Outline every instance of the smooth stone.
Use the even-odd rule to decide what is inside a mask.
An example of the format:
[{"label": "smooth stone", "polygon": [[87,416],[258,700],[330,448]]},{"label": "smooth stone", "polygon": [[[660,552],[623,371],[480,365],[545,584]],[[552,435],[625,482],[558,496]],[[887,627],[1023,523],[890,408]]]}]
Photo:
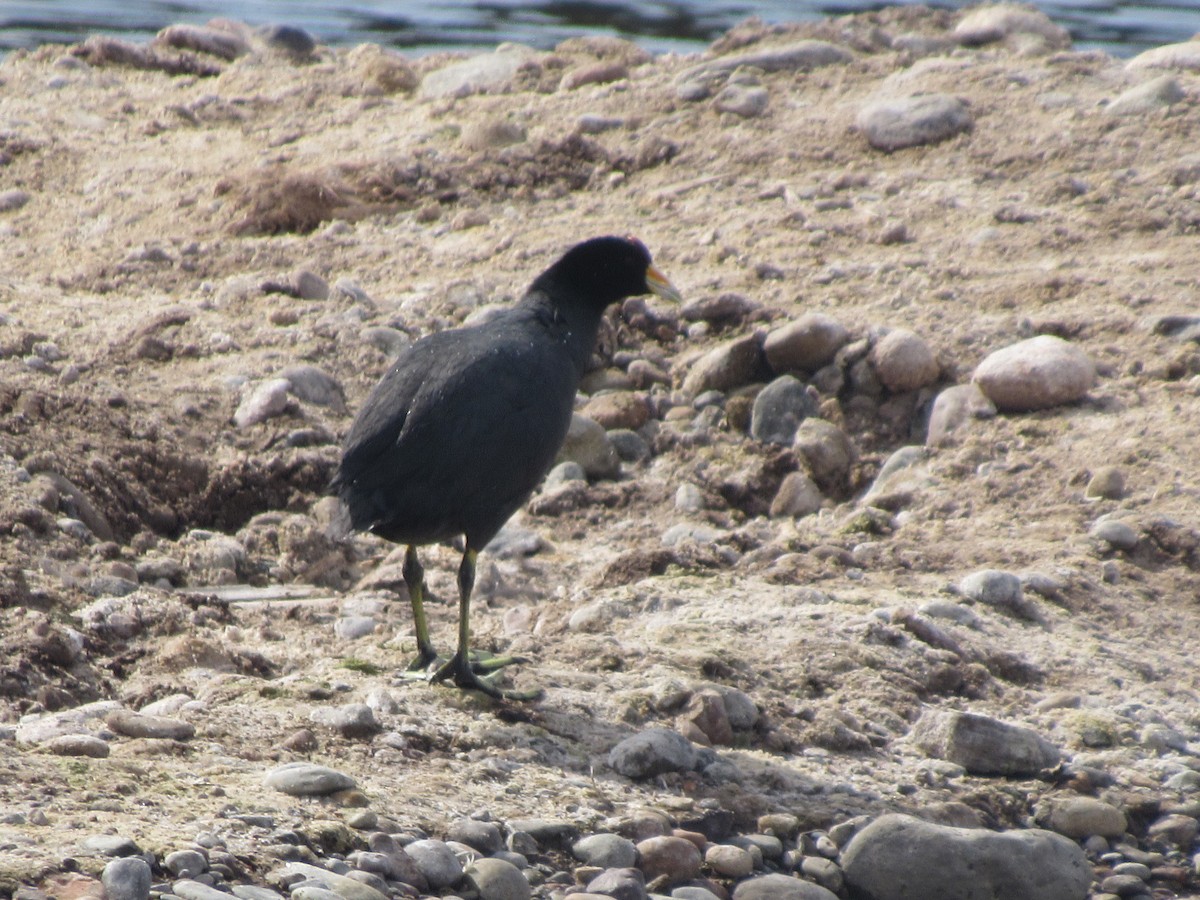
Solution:
[{"label": "smooth stone", "polygon": [[363,703],[354,703],[333,708],[325,707],[318,707],[311,712],[309,718],[316,724],[334,729],[346,737],[352,739],[369,737],[383,730],[371,707]]},{"label": "smooth stone", "polygon": [[787,446],[791,445],[801,422],[818,412],[819,401],[814,391],[792,375],[783,375],[770,382],[756,396],[752,407],[750,433],[753,438],[761,442]]},{"label": "smooth stone", "polygon": [[724,877],[741,878],[750,874],[754,868],[754,861],[750,852],[742,848],[725,844],[714,844],[705,851],[703,862],[717,874]]},{"label": "smooth stone", "polygon": [[583,838],[572,845],[572,854],[578,859],[588,865],[604,868],[628,868],[636,865],[638,857],[637,848],[633,841],[620,835],[607,833],[598,833]]},{"label": "smooth stone", "polygon": [[770,505],[769,514],[771,518],[800,518],[814,514],[820,510],[823,498],[820,488],[805,472],[791,472],[784,477]]},{"label": "smooth stone", "polygon": [[875,343],[870,354],[870,360],[879,379],[887,389],[895,393],[901,393],[916,390],[933,383],[939,377],[940,368],[931,349],[925,340],[913,332],[906,329],[896,329],[885,335]]},{"label": "smooth stone", "polygon": [[905,98],[879,100],[868,104],[861,109],[856,119],[857,126],[872,147],[889,152],[909,147],[940,142],[971,128],[974,122],[965,104],[956,97],[943,94],[924,94]]},{"label": "smooth stone", "polygon": [[947,388],[938,394],[931,408],[925,443],[927,447],[942,447],[952,443],[959,432],[973,419],[989,418],[996,415],[996,407],[974,382]]},{"label": "smooth stone", "polygon": [[765,113],[769,103],[769,93],[765,88],[752,85],[730,84],[722,89],[714,99],[714,105],[719,111],[731,113],[744,118],[752,118],[760,116]]},{"label": "smooth stone", "polygon": [[1123,812],[1110,804],[1094,798],[1080,796],[1054,802],[1047,820],[1048,826],[1055,832],[1077,840],[1096,835],[1111,838],[1122,837],[1127,827],[1127,821]]},{"label": "smooth stone", "polygon": [[171,883],[171,893],[183,900],[228,900],[230,895],[215,888],[201,882],[189,879],[182,879]]},{"label": "smooth stone", "polygon": [[808,373],[814,372],[833,361],[837,351],[849,341],[849,331],[832,317],[819,313],[806,313],[794,321],[769,332],[764,339],[763,348],[767,362],[773,371],[780,374],[797,371]]},{"label": "smooth stone", "polygon": [[291,900],[346,900],[340,894],[326,888],[304,883],[291,886],[290,893]]},{"label": "smooth stone", "polygon": [[468,123],[463,129],[459,139],[467,149],[477,151],[515,145],[527,141],[526,129],[518,123],[502,119]]},{"label": "smooth stone", "polygon": [[681,886],[671,890],[670,896],[675,900],[723,900],[718,895],[705,888],[697,886]]},{"label": "smooth stone", "polygon": [[[402,882],[422,891],[428,888],[428,884],[409,855],[398,845],[393,842],[384,849],[367,851],[358,851],[350,855],[349,860],[357,869],[384,877],[389,880]],[[371,840],[371,847],[383,847],[382,843],[377,840]]]},{"label": "smooth stone", "polygon": [[823,887],[791,876],[780,874],[769,874],[743,880],[736,885],[732,894],[732,900],[837,900],[837,895]]},{"label": "smooth stone", "polygon": [[287,397],[291,384],[287,379],[275,378],[259,384],[242,400],[233,416],[234,421],[238,428],[247,428],[283,413],[287,407]]},{"label": "smooth stone", "polygon": [[805,856],[801,863],[800,871],[804,874],[815,879],[822,886],[837,894],[841,894],[844,889],[844,877],[840,867],[833,860],[818,856]]},{"label": "smooth stone", "polygon": [[316,366],[304,364],[285,367],[278,376],[288,381],[291,393],[301,400],[315,405],[342,408],[346,404],[343,388],[335,378]]},{"label": "smooth stone", "polygon": [[684,70],[675,77],[678,84],[702,83],[715,77],[721,77],[741,67],[756,68],[765,72],[804,70],[828,65],[849,63],[854,55],[840,46],[820,40],[802,40],[794,43],[768,49],[732,54],[704,62]]},{"label": "smooth stone", "polygon": [[571,461],[578,463],[590,478],[610,478],[619,473],[620,459],[605,430],[598,422],[578,413],[574,413],[563,445],[558,454],[558,462]]},{"label": "smooth stone", "polygon": [[606,869],[586,884],[587,894],[611,897],[615,900],[647,900],[647,894],[644,875],[640,869],[630,867]]},{"label": "smooth stone", "polygon": [[718,324],[742,321],[760,308],[759,304],[742,294],[730,292],[714,295],[704,296],[688,301],[680,310],[680,315],[687,321],[702,321]]},{"label": "smooth stone", "polygon": [[582,465],[572,460],[566,460],[554,466],[547,475],[544,481],[543,490],[548,492],[573,482],[587,482],[587,474]]},{"label": "smooth stone", "polygon": [[1003,40],[1013,34],[1033,34],[1045,39],[1050,48],[1067,48],[1070,44],[1070,34],[1066,29],[1054,23],[1045,13],[1014,4],[1001,4],[982,6],[967,13],[954,29],[953,35],[962,45],[977,46]]},{"label": "smooth stone", "polygon": [[479,895],[480,900],[529,900],[532,892],[529,881],[519,868],[511,863],[497,858],[483,858],[475,861],[465,870],[465,879]]},{"label": "smooth stone", "polygon": [[1128,89],[1115,98],[1105,109],[1108,114],[1118,116],[1139,115],[1167,108],[1185,99],[1186,95],[1174,77],[1170,75],[1163,75]]},{"label": "smooth stone", "polygon": [[310,864],[295,861],[285,863],[284,870],[289,873],[300,875],[318,884],[322,884],[345,900],[389,900],[387,895],[360,881]]},{"label": "smooth stone", "polygon": [[1126,491],[1125,476],[1123,470],[1116,466],[1101,466],[1094,472],[1085,489],[1085,496],[1094,498],[1115,500],[1120,499],[1124,496]]},{"label": "smooth stone", "polygon": [[334,631],[336,636],[342,640],[351,641],[373,634],[378,623],[372,616],[344,616],[338,618],[334,623]]},{"label": "smooth stone", "polygon": [[535,818],[511,819],[506,823],[511,834],[523,833],[536,842],[539,847],[552,846],[566,846],[579,837],[576,827],[569,822],[555,819]]},{"label": "smooth stone", "polygon": [[52,738],[44,743],[45,748],[51,753],[62,756],[86,757],[93,758],[107,758],[112,750],[108,742],[96,736],[88,734],[65,734]]},{"label": "smooth stone", "polygon": [[345,774],[327,767],[303,762],[294,762],[281,765],[267,773],[263,780],[266,786],[293,796],[322,796],[357,787],[354,779]]},{"label": "smooth stone", "polygon": [[626,65],[620,62],[607,61],[581,66],[566,72],[559,83],[559,90],[573,90],[587,85],[604,84],[629,78],[629,71]]},{"label": "smooth stone", "polygon": [[686,771],[694,768],[697,760],[697,752],[691,742],[677,732],[663,728],[651,728],[623,740],[613,747],[608,756],[608,765],[622,775],[635,779],[647,778],[673,771]]},{"label": "smooth stone", "polygon": [[421,839],[408,844],[404,847],[405,851],[412,859],[417,868],[433,891],[451,887],[459,883],[463,877],[463,867],[454,851],[442,841],[427,839]]},{"label": "smooth stone", "polygon": [[960,580],[958,587],[962,595],[978,602],[997,607],[1011,607],[1020,603],[1023,598],[1022,585],[1019,576],[1002,570],[984,569],[970,574]]},{"label": "smooth stone", "polygon": [[378,350],[386,356],[395,357],[412,345],[412,338],[398,329],[387,326],[373,326],[363,330],[361,336],[364,341]]},{"label": "smooth stone", "polygon": [[1082,849],[1067,837],[1039,829],[996,832],[938,825],[900,814],[886,814],[856,833],[841,857],[843,873],[852,895],[861,894],[879,900],[981,900],[1001,897],[1028,900],[1085,900],[1092,880],[1092,869]]},{"label": "smooth stone", "polygon": [[149,864],[140,856],[130,856],[109,861],[104,867],[101,878],[107,900],[149,900],[152,876]]},{"label": "smooth stone", "polygon": [[128,737],[155,739],[188,740],[195,736],[195,728],[190,723],[169,717],[147,715],[126,710],[116,710],[106,716],[105,722],[112,731]]},{"label": "smooth stone", "polygon": [[29,193],[20,189],[9,189],[0,192],[0,212],[9,212],[17,210],[21,208],[27,204],[32,197]]},{"label": "smooth stone", "polygon": [[699,874],[703,859],[701,853],[696,844],[686,838],[674,836],[658,836],[645,839],[637,844],[637,849],[641,859],[640,867],[644,875],[650,882],[660,877],[665,877],[668,884],[675,884],[696,878]]},{"label": "smooth stone", "polygon": [[137,844],[132,839],[118,835],[91,835],[83,839],[82,846],[88,852],[104,856],[122,857],[140,855],[141,851]]},{"label": "smooth stone", "polygon": [[985,358],[974,371],[973,380],[998,409],[1007,412],[1031,411],[1077,401],[1083,397],[1095,382],[1096,373],[1094,365],[1082,349],[1056,336],[1040,335],[994,352]]},{"label": "smooth stone", "polygon": [[855,449],[849,436],[839,427],[824,419],[808,417],[799,425],[793,444],[793,451],[806,466],[814,481],[826,491],[836,491],[843,486],[856,457]]},{"label": "smooth stone", "polygon": [[606,430],[621,428],[631,430],[640,428],[648,421],[650,413],[644,397],[628,391],[611,391],[592,398],[582,408],[581,413],[595,421]]},{"label": "smooth stone", "polygon": [[685,396],[692,398],[708,390],[726,391],[758,381],[765,368],[765,361],[762,350],[762,336],[756,333],[736,338],[712,349],[690,364],[681,388]]},{"label": "smooth stone", "polygon": [[419,87],[419,96],[423,98],[462,97],[503,86],[513,78],[521,66],[531,56],[525,49],[509,49],[478,55],[433,71],[425,75]]},{"label": "smooth stone", "polygon": [[1183,42],[1164,45],[1147,50],[1135,56],[1124,65],[1127,70],[1136,70],[1146,68],[1168,68],[1189,71],[1200,70],[1200,40],[1192,40]]},{"label": "smooth stone", "polygon": [[303,57],[312,53],[316,48],[316,42],[312,35],[304,29],[296,26],[276,23],[269,23],[258,27],[255,32],[266,44],[274,49],[282,51],[297,57]]},{"label": "smooth stone", "polygon": [[1137,531],[1125,522],[1113,519],[1105,519],[1095,523],[1089,530],[1089,536],[1105,543],[1115,549],[1128,552],[1135,549],[1139,541],[1139,537]]},{"label": "smooth stone", "polygon": [[482,821],[477,819],[466,818],[457,820],[451,823],[447,831],[447,839],[463,843],[484,854],[491,854],[504,849],[504,838],[499,827],[493,822]]},{"label": "smooth stone", "polygon": [[1174,813],[1162,817],[1151,823],[1147,829],[1147,836],[1174,845],[1182,849],[1188,849],[1200,830],[1200,821],[1189,815]]},{"label": "smooth stone", "polygon": [[619,456],[624,461],[634,463],[642,462],[650,458],[652,454],[651,447],[641,435],[634,431],[618,428],[608,431],[608,437]]},{"label": "smooth stone", "polygon": [[178,878],[194,878],[208,870],[208,860],[203,854],[195,850],[178,850],[167,854],[163,861],[163,866],[173,875]]},{"label": "smooth stone", "polygon": [[62,735],[91,733],[91,728],[100,726],[100,720],[113,711],[123,708],[119,701],[107,701],[98,701],[60,712],[23,717],[16,728],[15,739],[18,745],[27,745],[41,744]]},{"label": "smooth stone", "polygon": [[987,775],[1032,775],[1058,764],[1060,757],[1058,749],[1031,729],[976,714],[945,710],[927,709],[913,727],[909,736],[911,742],[928,755],[962,765],[970,774]]}]

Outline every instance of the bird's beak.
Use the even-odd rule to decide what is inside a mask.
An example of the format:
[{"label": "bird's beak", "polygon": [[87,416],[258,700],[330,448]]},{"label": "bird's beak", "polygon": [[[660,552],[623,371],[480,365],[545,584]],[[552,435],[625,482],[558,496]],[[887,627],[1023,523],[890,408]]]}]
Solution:
[{"label": "bird's beak", "polygon": [[655,295],[676,303],[682,303],[683,299],[680,293],[660,271],[651,265],[647,268],[645,280],[648,287]]}]

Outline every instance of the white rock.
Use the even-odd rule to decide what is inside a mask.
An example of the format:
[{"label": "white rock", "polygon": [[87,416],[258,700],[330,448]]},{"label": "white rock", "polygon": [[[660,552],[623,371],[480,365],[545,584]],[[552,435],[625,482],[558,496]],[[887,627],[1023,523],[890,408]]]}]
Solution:
[{"label": "white rock", "polygon": [[1128,89],[1112,101],[1105,110],[1110,114],[1120,116],[1142,114],[1165,108],[1181,101],[1186,95],[1173,75],[1163,75]]},{"label": "white rock", "polygon": [[1146,68],[1166,68],[1193,71],[1200,70],[1200,40],[1192,40],[1184,42],[1164,45],[1144,51],[1126,62],[1126,70],[1136,70]]},{"label": "white rock", "polygon": [[418,95],[423,98],[450,97],[461,97],[502,86],[515,76],[520,67],[530,57],[530,52],[523,48],[514,48],[479,55],[430,72],[422,79]]},{"label": "white rock", "polygon": [[856,124],[872,147],[888,152],[908,147],[939,142],[971,128],[973,120],[965,104],[957,98],[944,94],[926,94],[909,97],[879,100],[862,107],[856,119]]},{"label": "white rock", "polygon": [[955,28],[954,37],[963,45],[974,46],[999,41],[1016,34],[1032,34],[1043,38],[1049,46],[1062,48],[1070,45],[1069,31],[1056,24],[1046,14],[1015,4],[998,4],[976,8],[968,13]]},{"label": "white rock", "polygon": [[284,378],[276,378],[261,383],[242,400],[234,414],[234,421],[238,428],[247,428],[281,414],[287,407],[287,396],[292,383]]},{"label": "white rock", "polygon": [[986,357],[975,370],[973,380],[1000,411],[1030,411],[1077,401],[1085,395],[1095,382],[1095,367],[1082,349],[1056,336],[1040,335],[999,350]]}]

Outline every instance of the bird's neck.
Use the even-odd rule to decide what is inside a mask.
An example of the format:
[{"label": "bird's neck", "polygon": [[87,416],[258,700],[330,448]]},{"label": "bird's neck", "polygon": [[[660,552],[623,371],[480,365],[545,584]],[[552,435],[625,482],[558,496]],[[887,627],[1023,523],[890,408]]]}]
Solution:
[{"label": "bird's neck", "polygon": [[595,346],[603,309],[583,303],[555,303],[545,291],[533,289],[523,298],[522,304],[529,307],[552,335],[565,346],[580,378],[584,373]]}]

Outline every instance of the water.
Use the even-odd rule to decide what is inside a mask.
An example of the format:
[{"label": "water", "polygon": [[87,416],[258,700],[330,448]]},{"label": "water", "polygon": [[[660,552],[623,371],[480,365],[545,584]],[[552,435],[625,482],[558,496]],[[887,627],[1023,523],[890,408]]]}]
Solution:
[{"label": "water", "polygon": [[[653,51],[694,52],[736,23],[754,14],[773,24],[878,9],[888,4],[866,0],[679,0],[672,2],[603,2],[599,0],[544,0],[532,3],[513,0],[435,0],[420,3],[371,0],[81,0],[0,0],[0,52],[52,42],[73,43],[92,33],[103,33],[145,42],[164,26],[179,22],[202,23],[218,15],[252,23],[277,22],[304,27],[323,43],[337,46],[371,42],[418,53],[441,49],[486,48],[507,39],[546,48],[569,36],[585,33],[613,34],[631,38]],[[1071,31],[1077,48],[1098,48],[1118,56],[1131,56],[1149,47],[1185,40],[1200,31],[1200,0],[1043,0],[1034,4]],[[971,0],[936,0],[928,5],[954,9],[966,7]]]}]

